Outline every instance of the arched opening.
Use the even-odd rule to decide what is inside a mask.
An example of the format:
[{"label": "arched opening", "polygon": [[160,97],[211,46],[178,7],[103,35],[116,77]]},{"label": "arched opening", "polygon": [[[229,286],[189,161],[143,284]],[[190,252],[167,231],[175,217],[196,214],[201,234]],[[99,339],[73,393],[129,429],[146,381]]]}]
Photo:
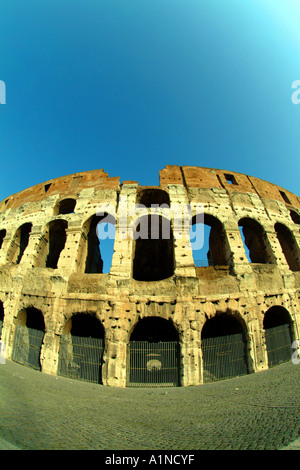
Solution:
[{"label": "arched opening", "polygon": [[172,321],[163,319],[159,317],[147,317],[138,321],[131,335],[128,347],[128,367],[129,373],[127,379],[127,385],[136,387],[143,386],[180,386],[180,358],[179,335]]},{"label": "arched opening", "polygon": [[86,381],[96,383],[102,383],[102,369],[105,332],[102,323],[94,315],[86,313],[76,313],[72,317],[65,326],[64,333],[61,337],[60,345],[58,373],[63,376],[78,380]]},{"label": "arched opening", "polygon": [[269,308],[265,314],[263,322],[263,327],[265,332],[265,336],[268,359],[268,366],[271,367],[290,360],[292,356],[292,350],[291,345],[293,341],[292,322],[289,312],[283,306],[274,306]]},{"label": "arched opening", "polygon": [[256,221],[250,218],[242,218],[238,223],[246,254],[249,262],[251,263],[274,264],[275,262],[275,258],[266,234],[262,226]]},{"label": "arched opening", "polygon": [[1,250],[4,239],[6,235],[6,231],[7,230],[3,229],[1,230],[0,231],[0,248]]},{"label": "arched opening", "polygon": [[227,313],[218,314],[205,322],[202,330],[201,337],[203,364],[203,382],[209,382],[216,381],[228,378],[244,375],[248,373],[247,343],[245,334],[246,330],[244,325],[237,318],[232,315]]},{"label": "arched opening", "polygon": [[170,221],[164,217],[154,214],[144,216],[139,219],[134,233],[135,245],[135,250],[133,262],[133,279],[141,281],[157,281],[171,277],[174,273],[174,248],[173,233],[170,225]]},{"label": "arched opening", "polygon": [[75,208],[76,204],[76,200],[71,198],[67,198],[67,199],[62,200],[58,203],[57,208],[57,214],[69,214],[74,213]]},{"label": "arched opening", "polygon": [[16,321],[16,326],[12,356],[12,360],[21,364],[28,366],[37,370],[41,370],[40,355],[41,348],[44,336],[45,328],[44,318],[41,311],[33,307],[29,307],[20,311]]},{"label": "arched opening", "polygon": [[87,237],[87,251],[85,269],[85,273],[109,273],[111,266],[114,249],[114,245],[116,229],[115,227],[116,221],[114,217],[107,213],[102,216],[95,215],[86,223]]},{"label": "arched opening", "polygon": [[300,214],[297,212],[293,210],[290,211],[290,216],[293,222],[296,224],[300,225]]},{"label": "arched opening", "polygon": [[50,222],[49,227],[49,248],[48,255],[46,261],[46,267],[56,269],[57,267],[59,258],[61,253],[65,246],[66,240],[66,230],[68,226],[67,222],[64,220],[55,220]]},{"label": "arched opening", "polygon": [[19,264],[23,256],[25,250],[28,245],[29,241],[30,234],[32,227],[32,223],[26,223],[19,227],[15,234],[14,238],[9,250],[8,259],[11,263],[15,264]]},{"label": "arched opening", "polygon": [[190,239],[192,247],[194,263],[196,267],[215,266],[220,265],[227,266],[231,266],[231,253],[226,234],[223,224],[215,217],[205,213],[203,221],[199,221],[199,215],[193,216],[190,232]]},{"label": "arched opening", "polygon": [[170,201],[169,194],[165,191],[161,189],[155,188],[148,188],[140,191],[137,196],[137,204],[139,204],[149,208],[152,206],[160,206],[165,205],[170,206]]},{"label": "arched opening", "polygon": [[282,251],[286,259],[287,264],[288,264],[291,271],[300,271],[300,250],[293,234],[286,226],[280,223],[275,223],[275,230],[282,249]]}]

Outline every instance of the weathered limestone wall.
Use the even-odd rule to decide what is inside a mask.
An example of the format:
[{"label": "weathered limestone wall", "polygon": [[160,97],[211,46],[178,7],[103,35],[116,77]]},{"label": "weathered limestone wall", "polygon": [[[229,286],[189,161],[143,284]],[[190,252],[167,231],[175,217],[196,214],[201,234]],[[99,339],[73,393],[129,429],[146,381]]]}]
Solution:
[{"label": "weathered limestone wall", "polygon": [[[275,185],[237,173],[204,168],[168,166],[160,172],[160,188],[169,194],[171,212],[176,205],[189,206],[192,216],[196,215],[199,203],[203,205],[206,216],[221,223],[223,228],[222,248],[227,264],[223,266],[195,267],[188,233],[177,220],[171,217],[171,226],[174,236],[174,275],[159,281],[136,281],[132,276],[135,249],[134,230],[137,215],[130,214],[129,207],[136,204],[141,187],[135,182],[129,181],[119,185],[119,178],[110,178],[102,169],[55,179],[13,195],[0,203],[0,230],[7,230],[0,251],[0,298],[5,312],[1,339],[6,345],[7,358],[11,357],[16,326],[24,309],[34,307],[44,313],[45,333],[41,354],[42,372],[57,374],[60,340],[66,324],[76,312],[85,312],[99,319],[105,330],[104,366],[102,370],[103,384],[113,386],[126,386],[127,368],[127,346],[132,332],[139,319],[146,317],[159,317],[172,321],[179,334],[181,351],[181,385],[193,385],[203,383],[201,332],[206,320],[222,313],[233,315],[243,325],[248,342],[248,358],[250,373],[268,368],[263,323],[264,315],[271,306],[283,306],[289,313],[292,321],[294,338],[299,339],[300,319],[300,270],[291,270],[284,255],[274,227],[276,223],[282,223],[293,234],[296,245],[295,252],[300,249],[300,226],[291,219],[290,210],[300,213],[300,200],[297,196]],[[116,236],[110,274],[84,273],[89,223],[101,204],[106,204],[116,218]],[[243,217],[259,222],[265,233],[264,243],[271,263],[248,263],[238,223]],[[63,221],[67,223],[66,240],[56,268],[46,267],[50,236],[50,222]],[[15,261],[21,243],[16,234],[22,224],[32,224],[29,240],[20,262]],[[77,199],[74,213],[58,214],[58,203],[67,198]],[[289,202],[284,201],[283,192]],[[127,219],[122,218],[125,212]]]}]

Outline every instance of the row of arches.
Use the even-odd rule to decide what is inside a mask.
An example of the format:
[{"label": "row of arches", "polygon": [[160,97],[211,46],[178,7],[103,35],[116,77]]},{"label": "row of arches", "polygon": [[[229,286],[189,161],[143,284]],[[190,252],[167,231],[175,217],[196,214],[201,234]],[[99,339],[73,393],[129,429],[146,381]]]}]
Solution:
[{"label": "row of arches", "polygon": [[[133,236],[134,242],[134,250],[132,276],[135,280],[150,281],[165,279],[173,275],[175,267],[174,239],[170,221],[161,215],[141,216],[136,222]],[[85,264],[81,270],[86,273],[101,273],[110,271],[114,247],[114,240],[116,232],[116,219],[108,214],[100,216],[94,215],[85,222],[82,228],[82,233],[86,247],[81,256],[85,258]],[[203,246],[194,248],[193,255],[195,266],[224,265],[233,266],[232,256],[225,227],[218,218],[209,214],[204,214],[204,221],[199,223],[196,215],[192,218],[189,235],[193,249],[193,243],[196,238],[203,237]],[[250,218],[241,218],[238,223],[247,258],[250,263],[276,264],[276,258],[265,230],[259,222]],[[49,223],[39,242],[36,266],[43,266],[56,269],[58,265],[58,261],[66,243],[68,223],[65,219],[55,219]],[[275,223],[274,230],[289,268],[293,271],[300,271],[300,249],[293,233],[289,228],[280,223]],[[16,232],[8,250],[7,261],[13,264],[19,264],[28,245],[32,227],[32,223],[24,223]],[[5,237],[4,229],[0,233],[0,248]]]},{"label": "row of arches", "polygon": [[[127,386],[181,385],[181,335],[171,320],[151,316],[139,319],[129,334],[127,348]],[[217,314],[211,318],[207,318],[202,328],[200,337],[203,381],[208,382],[242,375],[252,372],[249,338],[247,326],[241,317],[229,311]],[[85,312],[80,312],[73,315],[64,326],[60,341],[58,374],[75,379],[98,383],[102,383],[103,354],[105,349],[106,333],[102,323],[96,316]],[[44,316],[40,310],[31,307],[18,312],[12,355],[12,360],[36,369],[41,370],[40,356],[45,330]],[[272,306],[264,315],[263,327],[269,368],[292,358],[291,346],[295,336],[290,313],[282,306]],[[0,310],[3,322],[4,311],[2,304]]]}]

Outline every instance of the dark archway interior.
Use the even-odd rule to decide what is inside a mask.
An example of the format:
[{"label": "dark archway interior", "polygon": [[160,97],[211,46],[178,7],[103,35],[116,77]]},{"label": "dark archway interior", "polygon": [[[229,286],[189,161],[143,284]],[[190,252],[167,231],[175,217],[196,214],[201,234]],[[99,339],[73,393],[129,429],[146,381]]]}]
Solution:
[{"label": "dark archway interior", "polygon": [[177,331],[171,320],[167,320],[157,317],[149,317],[139,320],[132,333],[130,339],[132,341],[146,341],[150,342],[171,341],[179,341],[179,336]]},{"label": "dark archway interior", "polygon": [[250,262],[255,263],[274,263],[274,257],[270,248],[264,231],[261,225],[256,221],[252,219],[248,218],[244,218],[239,221],[239,226],[242,231],[241,234],[244,238],[244,242],[246,246],[249,251],[248,257]]},{"label": "dark archway interior", "polygon": [[95,338],[104,339],[104,329],[102,323],[93,315],[88,314],[84,313],[77,313],[72,317],[71,336],[90,337]]},{"label": "dark archway interior", "polygon": [[0,249],[1,249],[4,239],[6,235],[6,230],[4,229],[2,230],[0,230]]},{"label": "dark archway interior", "polygon": [[141,218],[134,235],[136,239],[135,246],[135,254],[133,262],[133,279],[143,281],[156,281],[168,278],[174,274],[174,255],[173,236],[169,220],[157,215],[148,215]]},{"label": "dark archway interior", "polygon": [[275,223],[275,230],[283,252],[290,269],[290,270],[295,271],[300,271],[300,251],[298,247],[297,243],[291,231],[287,227],[279,223]]},{"label": "dark archway interior", "polygon": [[[230,265],[231,261],[230,259],[231,255],[223,224],[215,217],[209,214],[204,214],[203,221],[199,221],[199,215],[194,216],[192,220],[192,225],[190,233],[190,238],[197,234],[197,228],[194,226],[199,223],[204,223],[203,234],[204,239],[203,242],[203,247],[199,249],[193,249],[193,254],[195,265],[201,266],[206,263],[210,266],[225,265]],[[197,236],[201,236],[199,233]],[[203,240],[199,240],[200,243]],[[193,243],[192,238],[191,241]]]},{"label": "dark archway interior", "polygon": [[59,206],[58,213],[61,214],[68,214],[73,213],[76,205],[76,200],[71,198],[67,198],[69,199],[65,199],[59,202]]},{"label": "dark archway interior", "polygon": [[276,327],[287,324],[291,324],[291,319],[289,313],[284,307],[278,306],[274,306],[269,309],[266,313],[264,317],[263,325],[264,329],[267,329]]},{"label": "dark archway interior", "polygon": [[152,188],[148,188],[143,190],[138,194],[137,199],[137,203],[145,206],[146,207],[151,207],[151,205],[156,205],[160,206],[164,204],[168,206],[169,208],[170,204],[170,201],[169,194],[165,191],[161,189]]},{"label": "dark archway interior", "polygon": [[46,263],[46,267],[56,269],[59,258],[61,252],[64,248],[66,241],[66,230],[68,225],[66,221],[62,220],[57,220],[50,223],[49,232],[49,253],[47,257]]},{"label": "dark archway interior", "polygon": [[20,239],[19,252],[18,257],[16,263],[19,264],[21,260],[25,250],[28,245],[29,241],[30,233],[32,228],[32,224],[30,223],[26,223],[21,226],[19,230],[20,230]]},{"label": "dark archway interior", "polygon": [[231,315],[227,314],[219,314],[207,320],[203,327],[201,335],[201,339],[212,338],[231,335],[243,333],[243,328],[240,322],[236,318]]},{"label": "dark archway interior", "polygon": [[45,330],[45,326],[44,319],[43,315],[41,311],[33,307],[30,307],[26,309],[26,327],[38,330],[43,331]]},{"label": "dark archway interior", "polygon": [[94,215],[91,219],[89,231],[87,237],[87,243],[88,245],[85,269],[85,273],[93,273],[98,274],[103,272],[104,259],[110,267],[113,254],[113,246],[109,237],[109,233],[116,223],[115,218],[109,214],[106,213],[100,216]]},{"label": "dark archway interior", "polygon": [[290,216],[294,223],[296,224],[300,224],[300,214],[295,211],[291,210],[290,212]]}]

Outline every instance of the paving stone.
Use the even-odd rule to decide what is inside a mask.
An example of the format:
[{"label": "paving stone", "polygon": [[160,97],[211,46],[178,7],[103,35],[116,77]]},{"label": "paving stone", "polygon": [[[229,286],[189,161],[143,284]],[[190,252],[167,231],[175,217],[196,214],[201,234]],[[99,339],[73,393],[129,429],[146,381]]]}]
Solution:
[{"label": "paving stone", "polygon": [[269,450],[282,449],[299,448],[300,412],[300,367],[291,363],[287,363],[270,370],[238,378],[200,386],[173,388],[167,389],[167,395],[162,395],[162,389],[121,389],[96,385],[43,374],[10,361],[0,367],[0,448],[39,449],[45,450],[49,449],[154,450],[206,450],[226,450]]}]

